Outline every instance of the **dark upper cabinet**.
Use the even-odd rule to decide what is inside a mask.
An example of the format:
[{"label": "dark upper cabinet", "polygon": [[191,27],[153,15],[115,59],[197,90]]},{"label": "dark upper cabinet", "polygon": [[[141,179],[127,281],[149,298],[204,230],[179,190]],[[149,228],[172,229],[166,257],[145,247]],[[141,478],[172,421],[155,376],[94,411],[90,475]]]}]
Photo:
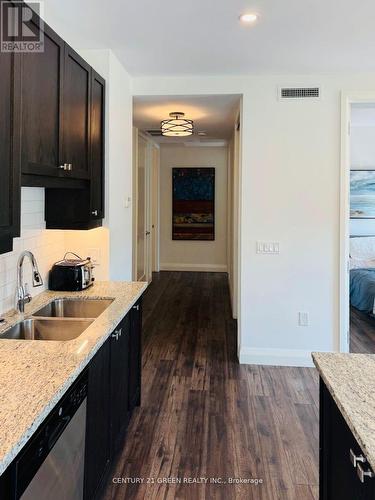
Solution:
[{"label": "dark upper cabinet", "polygon": [[[46,187],[45,217],[47,228],[62,229],[90,229],[101,225],[104,214],[104,164],[105,120],[105,80],[47,25],[43,22],[42,27],[44,34],[44,52],[16,54],[15,79],[18,84],[18,90],[15,95],[15,127],[12,133],[12,141],[18,148],[15,168],[22,173],[21,179],[22,185]],[[37,20],[33,20],[35,28],[39,30]]]},{"label": "dark upper cabinet", "polygon": [[24,175],[50,176],[54,177],[63,176],[63,171],[60,166],[62,160],[61,147],[61,125],[62,117],[61,112],[64,51],[64,41],[45,24],[44,29],[44,52],[19,54],[20,65],[18,78],[20,82],[20,95],[19,110],[20,120],[21,170]]},{"label": "dark upper cabinet", "polygon": [[111,412],[111,451],[114,455],[121,446],[123,442],[130,417],[129,406],[128,402],[129,396],[129,382],[128,378],[129,372],[129,346],[130,324],[129,314],[127,315],[112,334],[111,339],[110,372],[110,390]]},{"label": "dark upper cabinet", "polygon": [[89,179],[89,151],[90,129],[90,102],[91,70],[90,66],[71,48],[65,43],[64,64],[63,95],[62,104],[62,163],[68,165],[68,171],[71,177]]},{"label": "dark upper cabinet", "polygon": [[17,90],[14,83],[14,71],[15,59],[13,54],[0,52],[0,66],[1,70],[0,85],[0,158],[1,165],[0,168],[0,253],[11,251],[13,245],[12,241],[14,236],[19,236],[20,216],[20,175],[16,160],[17,150],[17,145],[13,140],[13,129],[16,124],[15,120],[14,107],[15,103],[14,98]]},{"label": "dark upper cabinet", "polygon": [[141,299],[132,307],[130,314],[130,332],[129,355],[129,407],[131,412],[135,407],[140,405],[141,391],[141,360],[142,356],[141,352],[142,348],[142,302]]},{"label": "dark upper cabinet", "polygon": [[90,216],[94,219],[102,219],[104,216],[104,156],[105,152],[104,148],[105,112],[105,81],[99,74],[92,70],[91,75],[91,92],[90,147],[90,164],[91,168],[90,175]]}]

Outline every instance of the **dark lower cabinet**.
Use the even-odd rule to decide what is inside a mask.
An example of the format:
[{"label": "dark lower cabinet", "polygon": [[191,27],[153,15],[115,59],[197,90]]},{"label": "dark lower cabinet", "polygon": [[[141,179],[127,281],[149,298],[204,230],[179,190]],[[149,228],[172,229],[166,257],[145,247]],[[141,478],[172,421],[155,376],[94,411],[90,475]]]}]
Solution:
[{"label": "dark lower cabinet", "polygon": [[321,379],[320,384],[320,489],[319,500],[375,500],[375,477],[362,476],[363,482],[361,480],[361,471],[373,473],[368,463],[365,456],[349,428],[323,381]]},{"label": "dark lower cabinet", "polygon": [[129,394],[129,350],[130,328],[130,318],[128,314],[112,334],[110,341],[110,395],[111,417],[111,451],[115,455],[123,443],[130,416],[130,411],[128,402]]},{"label": "dark lower cabinet", "polygon": [[84,496],[85,500],[92,500],[100,491],[106,478],[106,474],[110,461],[110,430],[109,426],[110,418],[110,395],[109,391],[110,377],[110,343],[106,342],[100,349],[93,359],[89,366],[88,375],[87,415],[86,432],[85,473]]},{"label": "dark lower cabinet", "polygon": [[135,407],[140,405],[141,393],[141,361],[142,339],[142,303],[141,298],[132,308],[130,312],[130,334],[129,357],[129,406],[131,412]]}]

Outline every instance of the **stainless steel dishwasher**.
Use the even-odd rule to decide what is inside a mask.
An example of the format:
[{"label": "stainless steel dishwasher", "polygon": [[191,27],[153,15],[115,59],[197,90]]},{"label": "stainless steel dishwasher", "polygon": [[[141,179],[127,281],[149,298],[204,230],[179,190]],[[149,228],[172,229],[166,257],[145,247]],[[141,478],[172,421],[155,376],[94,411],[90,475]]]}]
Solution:
[{"label": "stainless steel dishwasher", "polygon": [[83,500],[86,417],[87,395],[87,377],[83,376],[79,379],[62,399],[17,458],[14,465],[13,475],[15,496],[15,500]]}]

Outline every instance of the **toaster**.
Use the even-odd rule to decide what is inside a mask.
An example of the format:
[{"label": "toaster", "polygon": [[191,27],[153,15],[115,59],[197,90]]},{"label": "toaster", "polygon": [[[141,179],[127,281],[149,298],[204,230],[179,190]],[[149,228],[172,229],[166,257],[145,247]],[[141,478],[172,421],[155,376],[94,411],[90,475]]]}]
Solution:
[{"label": "toaster", "polygon": [[[82,259],[76,254],[68,252],[61,261],[55,263],[49,273],[49,289],[55,291],[80,291],[85,289],[92,285],[94,281],[93,272],[93,265],[90,258]],[[68,255],[74,255],[75,258],[67,258]]]}]

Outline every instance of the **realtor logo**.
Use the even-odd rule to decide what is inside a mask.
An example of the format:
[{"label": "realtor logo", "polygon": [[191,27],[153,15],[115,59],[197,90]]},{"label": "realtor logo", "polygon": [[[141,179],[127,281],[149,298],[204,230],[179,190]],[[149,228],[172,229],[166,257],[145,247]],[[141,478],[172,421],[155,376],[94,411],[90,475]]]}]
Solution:
[{"label": "realtor logo", "polygon": [[43,22],[40,16],[41,6],[41,2],[30,2],[26,4],[22,1],[13,1],[11,2],[2,0],[0,8],[1,32],[1,52],[14,52],[18,53],[37,52],[43,52],[44,48],[43,27]]}]

